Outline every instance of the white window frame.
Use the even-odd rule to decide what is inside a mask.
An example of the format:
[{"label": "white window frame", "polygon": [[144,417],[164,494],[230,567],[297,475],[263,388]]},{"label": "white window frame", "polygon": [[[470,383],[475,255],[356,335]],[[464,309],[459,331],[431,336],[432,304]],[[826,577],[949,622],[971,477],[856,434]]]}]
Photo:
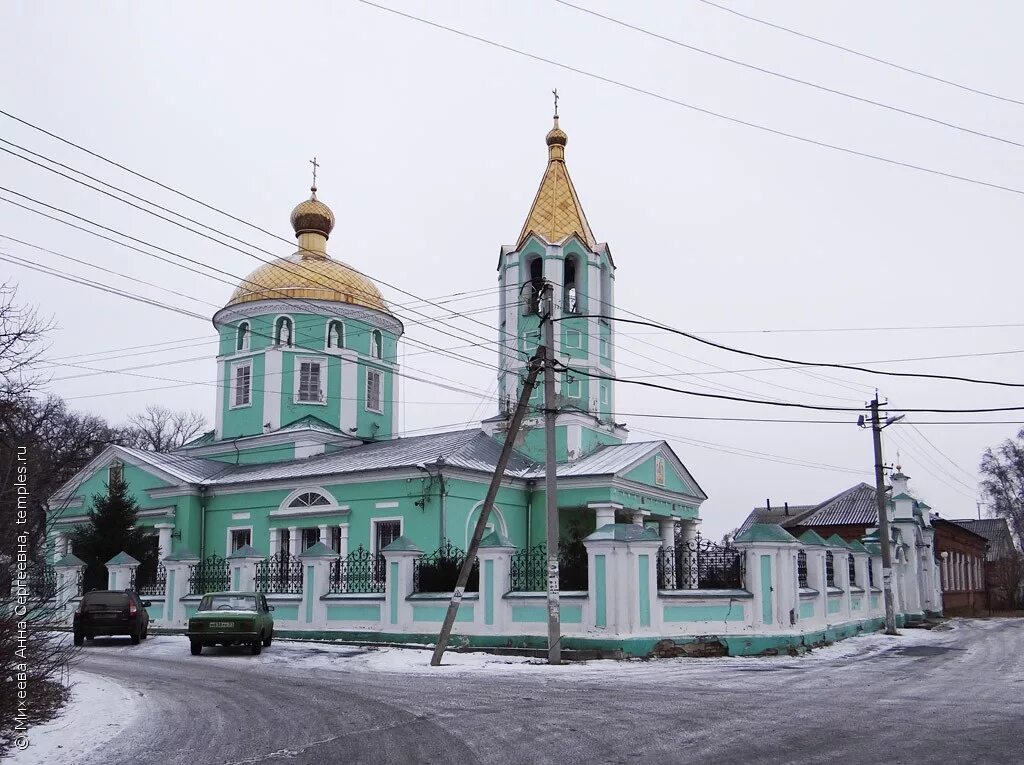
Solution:
[{"label": "white window frame", "polygon": [[[367,368],[365,385],[364,398],[365,409],[370,412],[379,414],[383,414],[384,408],[383,372],[380,370]],[[370,406],[370,381],[372,375],[378,377],[378,408],[374,408]]]},{"label": "white window frame", "polygon": [[[250,350],[250,343],[252,332],[251,322],[247,321],[241,321],[236,328],[235,349],[236,353],[246,352]],[[240,344],[239,337],[242,333],[243,327],[246,328]]]},{"label": "white window frame", "polygon": [[[325,406],[327,402],[326,392],[328,380],[328,369],[327,358],[322,356],[298,356],[294,357],[293,378],[293,402],[296,404]],[[319,398],[314,400],[307,400],[300,398],[301,374],[301,367],[303,363],[315,363],[320,366],[319,381]]]},{"label": "white window frame", "polygon": [[254,538],[254,528],[251,524],[247,526],[234,526],[228,527],[226,531],[225,558],[233,552],[232,547],[232,540],[233,532],[238,531],[249,531],[249,544],[251,545]]},{"label": "white window frame", "polygon": [[370,339],[370,357],[378,359],[383,359],[383,334],[379,329],[375,329],[371,332]]},{"label": "white window frame", "polygon": [[[252,358],[248,358],[242,361],[232,363],[230,367],[231,371],[229,391],[229,409],[238,409],[251,407],[253,403],[253,362]],[[236,403],[237,389],[237,371],[247,367],[249,371],[248,402],[240,404]]]},{"label": "white window frame", "polygon": [[609,404],[610,397],[609,394],[609,387],[605,385],[599,385],[600,395],[600,404],[605,405]]},{"label": "white window frame", "polygon": [[[327,323],[325,331],[325,337],[324,348],[330,350],[341,350],[347,348],[346,330],[345,323],[340,319],[330,319]],[[331,327],[335,322],[339,327],[339,343],[335,346],[330,345],[330,333]]]},{"label": "white window frame", "polygon": [[566,329],[565,334],[565,340],[564,344],[566,348],[577,349],[582,349],[582,332],[574,329]]},{"label": "white window frame", "polygon": [[582,388],[580,379],[576,379],[565,384],[565,397],[569,399],[582,399]]},{"label": "white window frame", "polygon": [[392,522],[397,521],[399,524],[399,536],[404,535],[404,518],[400,516],[391,516],[387,517],[377,517],[371,518],[371,535],[370,542],[372,554],[375,556],[381,552],[377,547],[377,526],[383,522]]},{"label": "white window frame", "polygon": [[119,471],[121,483],[124,481],[124,464],[122,461],[115,459],[107,466],[107,481],[108,485],[112,482],[114,473]]}]

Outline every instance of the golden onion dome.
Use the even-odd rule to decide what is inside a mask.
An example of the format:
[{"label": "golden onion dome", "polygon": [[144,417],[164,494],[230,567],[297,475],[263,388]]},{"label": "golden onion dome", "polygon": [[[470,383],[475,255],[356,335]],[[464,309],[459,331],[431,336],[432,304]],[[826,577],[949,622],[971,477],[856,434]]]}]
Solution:
[{"label": "golden onion dome", "polygon": [[289,258],[276,258],[258,267],[235,289],[226,307],[244,303],[266,300],[297,300],[337,302],[360,306],[391,314],[377,286],[368,278],[346,264],[332,259],[326,252],[326,241],[335,223],[334,214],[328,206],[316,198],[315,185],[311,197],[295,207],[290,218],[301,248]]},{"label": "golden onion dome", "polygon": [[558,126],[558,117],[554,117],[554,126],[546,135],[546,143],[549,147],[556,146],[566,147],[567,141],[567,134]]},{"label": "golden onion dome", "polygon": [[389,309],[377,287],[372,281],[347,265],[327,257],[308,257],[303,251],[286,258],[279,259],[262,265],[250,274],[234,292],[227,306],[262,300],[314,300],[346,303],[389,313]]},{"label": "golden onion dome", "polygon": [[316,186],[312,186],[310,199],[300,202],[293,210],[290,217],[290,221],[296,235],[307,233],[319,233],[328,238],[335,224],[335,218],[332,210],[325,204],[316,198]]}]

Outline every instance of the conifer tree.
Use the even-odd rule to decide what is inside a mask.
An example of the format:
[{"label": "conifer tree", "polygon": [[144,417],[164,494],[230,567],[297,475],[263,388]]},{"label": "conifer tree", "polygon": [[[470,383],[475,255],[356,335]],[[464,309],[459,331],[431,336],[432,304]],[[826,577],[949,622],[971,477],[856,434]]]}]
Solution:
[{"label": "conifer tree", "polygon": [[84,590],[107,588],[107,571],[104,564],[122,551],[139,560],[141,569],[155,566],[157,554],[150,537],[137,524],[139,507],[134,498],[129,494],[127,484],[115,474],[111,476],[106,495],[98,494],[93,497],[87,525],[78,528],[70,535],[74,554],[87,563],[84,578]]}]

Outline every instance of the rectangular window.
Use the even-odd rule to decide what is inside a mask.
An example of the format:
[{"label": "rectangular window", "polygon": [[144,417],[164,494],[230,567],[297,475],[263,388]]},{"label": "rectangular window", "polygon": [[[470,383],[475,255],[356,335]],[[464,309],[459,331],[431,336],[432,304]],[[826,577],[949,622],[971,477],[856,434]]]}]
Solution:
[{"label": "rectangular window", "polygon": [[602,405],[606,405],[609,403],[608,390],[608,386],[603,383],[600,387],[600,402]]},{"label": "rectangular window", "polygon": [[247,529],[235,529],[231,530],[230,545],[230,552],[232,553],[244,546],[251,544],[251,529],[245,528]]},{"label": "rectangular window", "polygon": [[579,330],[567,329],[565,332],[564,342],[566,348],[580,349],[582,346],[582,334]]},{"label": "rectangular window", "polygon": [[238,407],[249,406],[251,403],[251,374],[252,370],[251,363],[246,363],[233,366],[232,389],[232,407]]},{"label": "rectangular window", "polygon": [[855,557],[852,555],[848,555],[848,563],[849,585],[853,586],[857,585],[856,566]]},{"label": "rectangular window", "polygon": [[341,528],[338,526],[333,526],[330,530],[331,541],[330,546],[333,551],[340,554],[341,550]]},{"label": "rectangular window", "polygon": [[381,552],[389,545],[401,536],[401,520],[380,520],[373,522],[374,526],[374,548],[373,552],[377,554]]},{"label": "rectangular window", "polygon": [[366,375],[366,409],[380,414],[383,410],[381,392],[382,376],[379,371],[368,369]]},{"label": "rectangular window", "polygon": [[279,528],[279,546],[278,550],[282,552],[289,552],[290,548],[290,530],[287,528]]},{"label": "rectangular window", "polygon": [[299,374],[297,398],[299,402],[314,402],[318,403],[323,401],[322,382],[322,362],[314,360],[299,360]]},{"label": "rectangular window", "polygon": [[574,380],[567,383],[565,387],[565,397],[571,399],[581,399],[581,384],[579,380]]},{"label": "rectangular window", "polygon": [[320,541],[320,531],[319,527],[313,527],[309,528],[303,528],[301,531],[301,539],[302,543],[301,548],[303,551]]}]

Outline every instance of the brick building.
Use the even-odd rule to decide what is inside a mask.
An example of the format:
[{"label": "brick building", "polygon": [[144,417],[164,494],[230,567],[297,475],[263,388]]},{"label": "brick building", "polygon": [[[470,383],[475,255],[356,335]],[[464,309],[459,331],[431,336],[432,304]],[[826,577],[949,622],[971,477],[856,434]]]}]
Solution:
[{"label": "brick building", "polygon": [[935,548],[939,560],[942,588],[943,610],[946,615],[972,616],[987,613],[990,604],[985,582],[985,564],[988,542],[985,537],[955,522],[936,517],[931,521],[935,531]]},{"label": "brick building", "polygon": [[986,538],[988,543],[984,574],[988,608],[995,611],[1015,609],[1024,601],[1021,590],[1024,585],[1024,561],[1015,545],[1006,520],[1002,518],[991,518],[987,519],[953,519],[951,522]]}]

